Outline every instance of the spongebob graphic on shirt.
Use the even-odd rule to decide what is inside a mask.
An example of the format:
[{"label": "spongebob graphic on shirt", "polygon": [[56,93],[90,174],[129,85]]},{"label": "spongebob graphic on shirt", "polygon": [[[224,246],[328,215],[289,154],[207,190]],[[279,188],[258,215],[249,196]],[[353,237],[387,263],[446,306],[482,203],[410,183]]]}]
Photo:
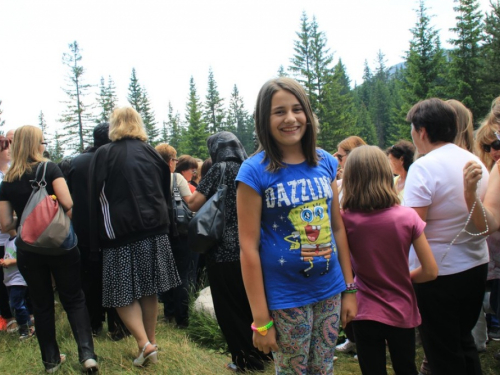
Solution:
[{"label": "spongebob graphic on shirt", "polygon": [[331,242],[330,221],[327,208],[326,197],[315,201],[306,203],[291,209],[288,218],[296,230],[290,235],[285,237],[284,240],[290,243],[290,251],[300,251],[301,260],[308,262],[308,266],[300,272],[306,277],[310,277],[309,271],[313,269],[315,260],[320,257],[326,259],[325,269],[321,271],[321,275],[328,273],[331,256],[332,252],[336,252],[336,246]]}]

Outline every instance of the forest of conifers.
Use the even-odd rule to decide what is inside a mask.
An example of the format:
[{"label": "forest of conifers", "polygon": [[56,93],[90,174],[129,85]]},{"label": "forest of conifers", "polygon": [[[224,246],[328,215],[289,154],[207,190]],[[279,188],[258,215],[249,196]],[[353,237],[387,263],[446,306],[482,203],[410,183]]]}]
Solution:
[{"label": "forest of conifers", "polygon": [[[313,17],[303,13],[294,43],[294,52],[287,65],[282,65],[275,75],[293,77],[305,86],[320,124],[318,146],[330,152],[335,151],[338,142],[350,135],[359,135],[369,144],[387,147],[401,139],[410,139],[410,127],[405,118],[412,105],[421,100],[431,97],[459,100],[472,111],[476,128],[488,113],[492,100],[500,94],[500,0],[492,0],[490,9],[485,15],[479,10],[478,0],[457,0],[455,8],[456,24],[453,30],[452,49],[442,49],[439,34],[425,5],[425,1],[421,0],[416,13],[417,22],[411,30],[412,36],[403,62],[395,67],[386,67],[383,51],[379,52],[374,70],[365,62],[363,83],[353,88],[341,59],[334,64],[333,55],[327,45],[327,37]],[[228,101],[220,97],[213,71],[209,70],[207,94],[201,100],[197,92],[195,82],[191,77],[189,96],[183,116],[169,104],[167,121],[157,123],[146,88],[140,84],[137,72],[132,68],[127,98],[129,103],[142,115],[150,144],[169,143],[181,154],[187,154],[204,159],[208,156],[206,141],[208,136],[222,130],[230,131],[236,134],[250,154],[255,150],[254,127],[251,109],[246,109],[236,84]],[[69,51],[62,56],[68,70],[69,84],[64,90],[67,95],[67,106],[60,116],[61,128],[56,133],[49,149],[52,159],[57,162],[65,155],[78,153],[92,144],[91,130],[98,123],[106,120],[118,102],[113,77],[101,78],[97,102],[89,96],[91,85],[85,83],[85,71],[77,41],[69,44]],[[47,126],[42,111],[39,117],[39,124],[45,132]]]}]

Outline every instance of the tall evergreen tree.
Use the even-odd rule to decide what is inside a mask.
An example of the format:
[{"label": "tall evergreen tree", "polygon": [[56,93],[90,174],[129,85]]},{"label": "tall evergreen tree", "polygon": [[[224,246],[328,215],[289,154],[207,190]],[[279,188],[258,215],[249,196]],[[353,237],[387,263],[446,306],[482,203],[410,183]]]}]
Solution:
[{"label": "tall evergreen tree", "polygon": [[[491,11],[486,15],[485,24],[485,29],[484,60],[484,68],[482,76],[484,99],[484,104],[490,102],[499,95],[500,79],[500,1],[496,0],[495,2],[491,1]],[[480,117],[486,113],[481,113]]]},{"label": "tall evergreen tree", "polygon": [[63,145],[64,141],[61,138],[60,134],[56,131],[54,135],[54,139],[50,142],[47,148],[47,149],[48,154],[49,152],[50,160],[56,163],[60,162],[64,157],[64,149]]},{"label": "tall evergreen tree", "polygon": [[97,123],[108,122],[111,114],[115,108],[118,100],[116,94],[116,88],[114,82],[109,75],[107,85],[105,82],[104,77],[101,77],[99,86],[98,107],[100,112],[96,120]]},{"label": "tall evergreen tree", "polygon": [[409,49],[406,53],[406,64],[403,76],[402,94],[404,99],[403,110],[404,116],[411,107],[420,100],[436,96],[442,96],[441,78],[444,74],[445,66],[445,59],[440,44],[438,32],[430,23],[431,18],[427,13],[424,0],[420,0],[419,7],[416,11],[418,20],[415,26],[411,31],[413,36],[411,41]]},{"label": "tall evergreen tree", "polygon": [[390,92],[388,86],[388,79],[389,77],[388,70],[385,64],[385,55],[379,50],[377,57],[377,67],[376,72],[373,78],[372,91],[370,97],[370,102],[368,108],[377,132],[378,144],[379,147],[384,147],[388,144],[386,128],[390,121],[390,113],[391,109],[390,104]]},{"label": "tall evergreen tree", "polygon": [[289,76],[285,69],[283,65],[280,65],[279,70],[278,68],[277,76],[280,77],[287,77]]},{"label": "tall evergreen tree", "polygon": [[146,132],[148,136],[148,143],[154,146],[158,143],[159,130],[156,125],[155,115],[151,107],[148,94],[145,87],[142,87],[142,97],[140,105],[140,109],[139,112],[143,120]]},{"label": "tall evergreen tree", "polygon": [[313,68],[313,62],[311,40],[310,31],[311,33],[311,27],[306,13],[303,11],[301,18],[301,31],[296,33],[298,40],[294,40],[294,55],[290,60],[291,64],[288,69],[292,72],[296,80],[302,84],[305,88],[309,97],[312,98],[313,76],[312,72]]},{"label": "tall evergreen tree", "polygon": [[85,71],[81,63],[82,57],[78,43],[75,41],[69,45],[70,53],[63,53],[63,64],[69,68],[69,72],[67,78],[68,83],[67,88],[62,88],[68,97],[66,110],[63,112],[62,117],[59,121],[64,124],[64,142],[70,150],[82,152],[86,144],[91,143],[91,131],[93,127],[91,120],[91,107],[84,104],[84,99],[88,92],[91,86],[90,84],[85,84],[83,80],[83,75]]},{"label": "tall evergreen tree", "polygon": [[248,154],[254,153],[254,128],[253,119],[244,107],[243,99],[240,95],[238,88],[235,83],[232,91],[229,105],[228,120],[228,130],[234,133],[243,145]]},{"label": "tall evergreen tree", "polygon": [[457,22],[456,27],[450,29],[456,34],[456,39],[449,40],[456,48],[450,52],[451,59],[449,72],[450,86],[449,96],[460,101],[472,111],[475,119],[485,111],[484,105],[481,105],[481,82],[480,77],[482,66],[480,43],[483,38],[483,28],[482,15],[479,9],[479,2],[476,0],[455,0],[459,5],[453,8],[457,13],[456,18]]},{"label": "tall evergreen tree", "polygon": [[38,116],[39,124],[40,129],[41,127],[42,132],[44,135],[45,137],[47,134],[47,124],[44,116],[43,111],[40,111],[39,118]]},{"label": "tall evergreen tree", "polygon": [[143,93],[137,77],[135,68],[133,68],[128,89],[128,94],[127,99],[130,104],[137,112],[141,113],[141,107],[143,103]]},{"label": "tall evergreen tree", "polygon": [[186,109],[186,120],[188,127],[187,132],[183,138],[182,146],[183,152],[191,155],[191,156],[203,159],[207,158],[208,152],[206,142],[209,134],[205,122],[203,121],[200,101],[196,89],[194,78],[190,77],[190,88],[188,102]]},{"label": "tall evergreen tree", "polygon": [[183,136],[185,132],[182,126],[179,113],[178,112],[174,114],[174,111],[170,101],[168,107],[168,120],[165,124],[167,139],[167,143],[174,147],[179,155],[184,153],[181,147]]},{"label": "tall evergreen tree", "polygon": [[209,69],[208,86],[203,117],[204,121],[207,125],[208,129],[211,134],[214,134],[224,129],[224,123],[226,115],[223,105],[223,99],[221,98],[217,88],[217,84],[214,78],[212,68]]}]

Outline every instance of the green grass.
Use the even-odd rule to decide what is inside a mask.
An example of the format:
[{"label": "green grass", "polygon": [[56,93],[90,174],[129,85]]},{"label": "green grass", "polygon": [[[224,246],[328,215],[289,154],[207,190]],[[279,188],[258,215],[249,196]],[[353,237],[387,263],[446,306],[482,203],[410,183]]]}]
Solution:
[{"label": "green grass", "polygon": [[[118,342],[111,341],[107,336],[104,329],[102,334],[95,339],[95,350],[99,358],[100,374],[157,374],[180,375],[195,375],[232,374],[223,368],[230,360],[225,343],[215,322],[205,315],[192,314],[191,325],[188,330],[178,330],[173,325],[160,320],[157,327],[157,340],[160,350],[159,356],[160,362],[156,365],[150,365],[143,369],[137,369],[132,366],[132,361],[137,352],[135,340],[130,337]],[[39,348],[36,338],[20,342],[17,335],[0,332],[0,374],[20,374],[27,375],[44,373]],[[62,353],[67,354],[67,361],[61,368],[60,374],[81,374],[81,368],[78,359],[77,349],[65,314],[60,305],[56,305],[57,322],[57,337]],[[498,375],[500,371],[500,361],[493,359],[493,354],[500,349],[500,342],[491,342],[487,352],[481,355],[482,366],[484,375]],[[360,374],[358,363],[352,356],[339,353],[339,358],[335,365],[335,374],[348,375]],[[274,366],[269,365],[264,373],[266,375],[274,374]],[[422,349],[418,348],[417,363],[421,361]],[[392,373],[388,358],[388,373]],[[163,316],[161,304],[159,317]]]}]

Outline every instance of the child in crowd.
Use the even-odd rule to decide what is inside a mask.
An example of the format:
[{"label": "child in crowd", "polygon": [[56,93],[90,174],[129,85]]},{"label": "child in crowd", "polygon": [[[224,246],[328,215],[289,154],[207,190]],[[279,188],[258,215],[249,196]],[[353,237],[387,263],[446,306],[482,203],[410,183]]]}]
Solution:
[{"label": "child in crowd", "polygon": [[[363,374],[386,374],[386,343],[389,349],[393,367],[395,374],[417,374],[415,362],[415,335],[414,328],[421,324],[421,320],[412,283],[421,283],[435,279],[438,272],[438,267],[424,233],[425,223],[412,208],[400,206],[400,201],[393,182],[393,176],[388,159],[382,150],[375,146],[362,146],[352,151],[345,166],[343,181],[345,190],[342,203],[342,214],[351,251],[351,259],[357,287],[358,313],[352,324],[356,341],[359,364]],[[412,244],[422,266],[409,272],[409,251]]]},{"label": "child in crowd", "polygon": [[27,285],[17,266],[17,251],[15,243],[16,236],[12,236],[5,244],[5,255],[3,259],[0,259],[0,266],[4,268],[4,279],[3,281],[7,289],[9,296],[9,303],[15,314],[15,318],[19,328],[19,339],[23,340],[33,336],[34,332],[30,315],[26,302],[27,289]]},{"label": "child in crowd", "polygon": [[299,83],[289,78],[279,78],[266,82],[259,92],[255,112],[256,132],[260,146],[258,152],[243,163],[237,177],[237,208],[243,278],[254,321],[252,325],[254,346],[266,353],[272,350],[277,374],[333,374],[333,357],[340,319],[344,325],[356,316],[357,304],[346,234],[340,213],[336,183],[338,161],[325,151],[316,148],[318,124],[304,89]]}]

